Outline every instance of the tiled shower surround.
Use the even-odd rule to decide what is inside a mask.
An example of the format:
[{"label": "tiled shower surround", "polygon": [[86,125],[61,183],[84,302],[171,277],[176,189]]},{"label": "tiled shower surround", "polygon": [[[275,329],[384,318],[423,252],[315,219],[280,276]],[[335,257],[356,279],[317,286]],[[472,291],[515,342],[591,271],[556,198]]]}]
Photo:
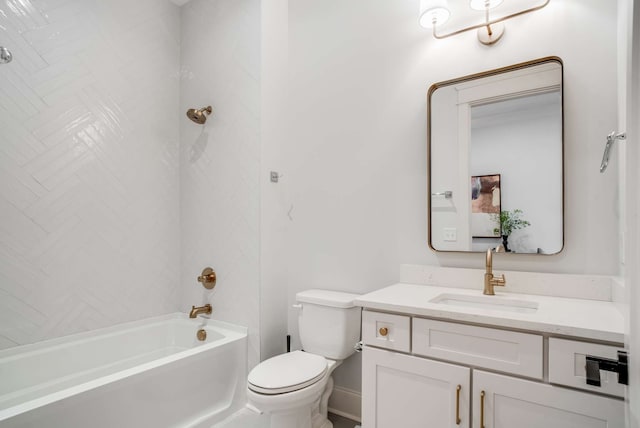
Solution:
[{"label": "tiled shower surround", "polygon": [[[202,246],[180,237],[195,236],[191,228],[203,224],[188,216],[194,200],[211,201],[196,207],[225,218],[235,218],[233,210],[246,210],[241,201],[221,206],[215,202],[236,191],[240,183],[188,172],[181,186],[181,168],[202,172],[209,168],[207,160],[228,156],[230,148],[208,145],[199,161],[185,156],[180,164],[180,131],[187,121],[182,105],[212,104],[222,122],[205,130],[211,135],[232,135],[223,141],[233,145],[236,126],[246,128],[241,113],[228,111],[215,92],[205,99],[180,100],[181,83],[195,75],[181,66],[181,8],[166,0],[4,0],[0,2],[0,45],[11,48],[14,62],[0,66],[0,342],[0,349],[188,308],[201,301],[186,302],[181,282],[188,278],[190,287],[196,287],[195,278],[203,266],[187,262],[181,276],[181,245],[188,249],[188,261]],[[243,253],[247,239],[257,246],[257,227],[244,234],[227,222],[222,227],[238,239],[201,236],[209,250],[224,243],[229,255]],[[221,290],[240,258],[215,259],[220,253],[204,253],[201,261],[219,270]],[[239,158],[235,157],[237,167],[249,169],[259,161],[253,156],[247,166]],[[194,93],[207,93],[209,81],[195,78],[201,85]],[[207,0],[212,10],[225,8],[225,1]],[[251,112],[252,121],[257,122],[257,112]],[[257,281],[249,292],[257,292]],[[243,144],[241,151],[253,149]]]},{"label": "tiled shower surround", "polygon": [[179,176],[178,167],[179,125],[178,110],[179,88],[179,8],[163,1],[9,0],[0,3],[0,40],[13,51],[14,61],[0,67],[0,190],[0,347],[4,348],[163,313],[178,310],[179,252]]},{"label": "tiled shower surround", "polygon": [[[181,46],[182,78],[180,88],[181,116],[187,109],[212,106],[213,112],[203,127],[185,119],[180,121],[181,137],[180,191],[181,221],[181,287],[182,309],[211,302],[214,318],[249,327],[249,366],[259,363],[259,287],[260,283],[259,252],[260,193],[259,182],[260,152],[260,2],[256,0],[193,0],[182,7]],[[218,272],[218,284],[212,292],[205,291],[195,279],[206,265],[213,267]]]}]

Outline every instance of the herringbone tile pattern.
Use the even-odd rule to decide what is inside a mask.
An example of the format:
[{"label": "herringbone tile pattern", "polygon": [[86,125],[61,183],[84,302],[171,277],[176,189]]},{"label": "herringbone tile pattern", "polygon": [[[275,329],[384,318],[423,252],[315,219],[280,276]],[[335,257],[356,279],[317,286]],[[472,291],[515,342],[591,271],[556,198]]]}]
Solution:
[{"label": "herringbone tile pattern", "polygon": [[176,310],[179,306],[179,128],[180,10],[166,0],[1,0],[0,5],[0,43],[13,51],[14,62],[0,66],[0,349]]},{"label": "herringbone tile pattern", "polygon": [[[259,284],[260,276],[259,253],[260,185],[260,2],[256,0],[193,0],[182,7],[182,60],[181,109],[211,105],[214,111],[203,127],[184,120],[181,124],[181,178],[182,298],[184,310],[208,302],[213,306],[213,318],[246,326],[249,330],[249,364],[253,367],[259,360]],[[205,292],[195,279],[202,269],[210,264],[220,275],[214,292]]]}]

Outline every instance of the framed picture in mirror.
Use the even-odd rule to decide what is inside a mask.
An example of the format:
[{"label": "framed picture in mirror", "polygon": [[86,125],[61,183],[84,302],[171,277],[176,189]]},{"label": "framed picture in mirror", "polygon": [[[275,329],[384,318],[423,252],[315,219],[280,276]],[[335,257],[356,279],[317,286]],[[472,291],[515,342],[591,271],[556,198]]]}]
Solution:
[{"label": "framed picture in mirror", "polygon": [[501,210],[500,187],[500,174],[491,174],[493,175],[471,176],[471,232],[473,238],[494,238],[500,236],[500,226],[499,215]]}]

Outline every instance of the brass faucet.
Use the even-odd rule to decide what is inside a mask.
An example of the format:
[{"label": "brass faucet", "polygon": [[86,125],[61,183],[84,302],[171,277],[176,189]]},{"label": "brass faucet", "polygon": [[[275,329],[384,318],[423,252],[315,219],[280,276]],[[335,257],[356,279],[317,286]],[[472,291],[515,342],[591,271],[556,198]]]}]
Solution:
[{"label": "brass faucet", "polygon": [[484,287],[483,294],[488,295],[495,295],[494,286],[506,286],[506,280],[503,273],[500,278],[494,277],[492,270],[492,251],[490,247],[486,254],[486,270],[484,276]]},{"label": "brass faucet", "polygon": [[190,311],[189,318],[195,318],[200,314],[206,314],[210,315],[212,312],[212,306],[209,304],[205,304],[204,306],[198,307],[192,306],[192,310]]}]

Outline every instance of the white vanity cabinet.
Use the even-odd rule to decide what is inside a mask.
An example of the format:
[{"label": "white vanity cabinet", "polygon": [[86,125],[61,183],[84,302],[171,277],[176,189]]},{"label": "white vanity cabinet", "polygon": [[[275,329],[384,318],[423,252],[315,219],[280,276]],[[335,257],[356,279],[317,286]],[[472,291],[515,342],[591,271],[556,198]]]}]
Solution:
[{"label": "white vanity cabinet", "polygon": [[625,420],[623,401],[598,395],[576,391],[543,383],[530,381],[508,376],[473,370],[473,427],[498,428],[624,428]]},{"label": "white vanity cabinet", "polygon": [[471,369],[465,367],[431,360],[366,346],[363,351],[363,408],[362,417],[363,427],[396,428],[411,428],[436,427],[443,428],[456,427],[467,428],[471,427],[469,420],[469,406]]},{"label": "white vanity cabinet", "polygon": [[362,416],[363,428],[459,428],[623,428],[625,423],[623,400],[570,388],[588,389],[613,395],[620,395],[621,389],[611,381],[604,385],[605,391],[580,386],[584,381],[583,353],[593,348],[599,352],[612,352],[616,347],[547,337],[540,334],[519,332],[404,315],[365,310],[363,314],[363,361]]}]

